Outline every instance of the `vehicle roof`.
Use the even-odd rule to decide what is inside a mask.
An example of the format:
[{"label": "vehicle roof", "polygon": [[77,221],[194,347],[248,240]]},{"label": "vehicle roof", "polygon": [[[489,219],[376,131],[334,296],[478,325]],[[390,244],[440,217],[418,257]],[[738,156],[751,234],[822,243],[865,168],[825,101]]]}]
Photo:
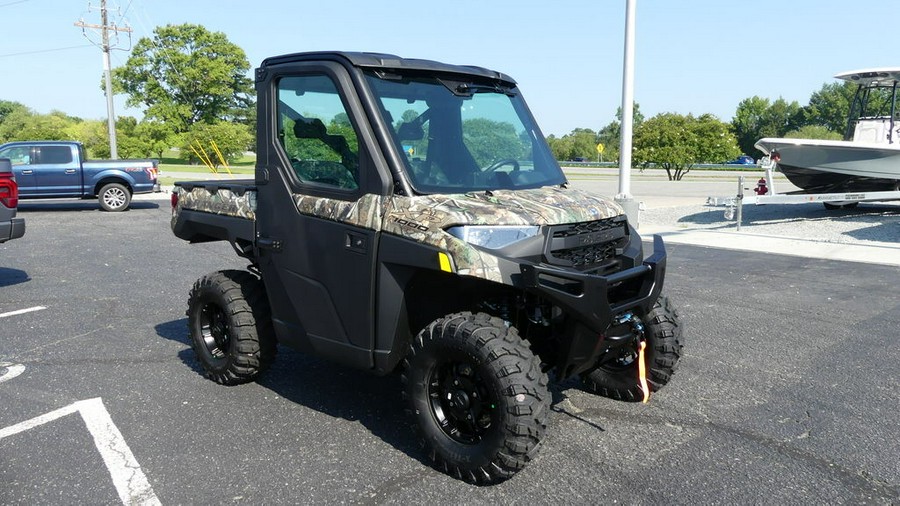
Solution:
[{"label": "vehicle roof", "polygon": [[503,73],[476,66],[448,64],[430,60],[405,58],[391,54],[367,52],[324,51],[320,52],[307,52],[288,54],[266,58],[259,68],[293,62],[330,60],[347,62],[356,67],[407,70],[460,74],[500,80],[515,84],[515,80]]},{"label": "vehicle roof", "polygon": [[80,141],[62,140],[36,140],[32,141],[12,141],[5,143],[0,144],[0,146],[7,147],[19,145],[29,145],[33,146],[38,145],[45,145],[52,144],[56,145],[60,144],[75,145],[81,145]]},{"label": "vehicle roof", "polygon": [[837,74],[833,77],[865,86],[890,86],[895,81],[900,81],[900,68],[896,67],[883,67],[879,68],[873,68],[848,71]]}]

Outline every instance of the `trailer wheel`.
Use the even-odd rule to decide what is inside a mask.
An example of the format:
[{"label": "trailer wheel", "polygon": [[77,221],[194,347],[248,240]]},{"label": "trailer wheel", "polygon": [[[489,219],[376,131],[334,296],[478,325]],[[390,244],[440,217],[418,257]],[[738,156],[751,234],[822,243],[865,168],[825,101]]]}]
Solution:
[{"label": "trailer wheel", "polygon": [[257,277],[246,271],[229,270],[212,273],[201,278],[194,284],[189,297],[187,315],[192,346],[207,377],[220,384],[231,385],[252,381],[272,363],[276,352],[276,343],[269,305],[263,283]]},{"label": "trailer wheel", "polygon": [[123,211],[129,207],[131,199],[131,194],[127,187],[119,183],[108,183],[102,187],[98,193],[98,197],[100,205],[105,211],[114,212]]},{"label": "trailer wheel", "polygon": [[455,477],[476,483],[495,483],[509,478],[534,458],[546,429],[550,398],[547,375],[541,370],[540,363],[515,329],[499,319],[482,313],[463,312],[435,320],[414,338],[405,360],[402,381],[414,427],[435,468]]},{"label": "trailer wheel", "polygon": [[823,202],[823,206],[824,206],[826,210],[850,209],[858,207],[859,202],[834,203],[827,202]]},{"label": "trailer wheel", "polygon": [[[677,312],[666,297],[661,296],[644,319],[644,334],[647,344],[645,359],[647,366],[647,379],[649,389],[653,392],[657,391],[669,381],[675,370],[683,348],[682,328]],[[583,383],[590,392],[612,399],[633,402],[641,400],[644,396],[639,383],[637,353],[634,349],[611,361],[606,362],[582,376]]]}]

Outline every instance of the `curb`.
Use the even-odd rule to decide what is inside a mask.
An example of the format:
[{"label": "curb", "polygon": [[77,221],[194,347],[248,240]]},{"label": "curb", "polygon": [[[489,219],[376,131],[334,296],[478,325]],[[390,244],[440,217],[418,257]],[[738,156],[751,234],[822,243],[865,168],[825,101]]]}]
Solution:
[{"label": "curb", "polygon": [[890,243],[874,242],[870,244],[848,243],[838,243],[733,231],[720,231],[705,229],[675,229],[647,224],[639,226],[639,231],[646,240],[653,235],[660,235],[667,243],[682,244],[723,249],[769,253],[808,258],[900,266],[900,245]]}]

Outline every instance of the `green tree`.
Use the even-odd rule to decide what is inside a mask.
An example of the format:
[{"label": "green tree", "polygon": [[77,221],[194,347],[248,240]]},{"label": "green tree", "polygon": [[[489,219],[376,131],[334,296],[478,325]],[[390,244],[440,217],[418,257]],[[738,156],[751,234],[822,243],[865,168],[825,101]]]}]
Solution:
[{"label": "green tree", "polygon": [[847,120],[850,104],[856,90],[856,85],[850,82],[844,81],[823,84],[822,88],[810,96],[809,104],[805,109],[805,123],[811,125],[819,125],[842,136],[847,126]]},{"label": "green tree", "polygon": [[0,141],[5,142],[27,140],[79,140],[72,136],[68,129],[81,119],[71,117],[59,111],[54,111],[49,114],[36,114],[28,109],[17,108],[6,116],[0,126]]},{"label": "green tree", "polygon": [[126,64],[114,70],[113,77],[117,92],[128,94],[127,105],[133,107],[143,107],[145,118],[162,122],[170,127],[174,133],[188,132],[195,123],[214,123],[225,120],[239,121],[246,120],[251,113],[252,95],[252,83],[246,76],[251,67],[243,50],[229,41],[223,33],[209,31],[201,25],[183,24],[157,27],[152,37],[138,40]]},{"label": "green tree", "polygon": [[195,123],[189,131],[181,135],[181,155],[187,160],[196,159],[192,148],[199,150],[217,167],[221,165],[219,157],[214,148],[213,143],[217,146],[219,151],[228,163],[232,163],[240,157],[252,140],[252,135],[245,125],[221,121],[216,123]]},{"label": "green tree", "polygon": [[781,137],[787,132],[798,128],[804,124],[803,117],[803,109],[796,100],[789,103],[779,96],[779,99],[775,100],[763,114],[760,135],[763,137]]},{"label": "green tree", "polygon": [[510,123],[493,121],[485,118],[475,118],[466,120],[463,127],[464,137],[464,143],[472,155],[479,167],[486,167],[499,160],[506,159],[514,159],[518,160],[530,155],[521,141],[516,131],[515,126]]},{"label": "green tree", "polygon": [[0,125],[5,121],[6,117],[14,112],[28,112],[28,108],[24,105],[18,102],[2,100],[0,100]]},{"label": "green tree", "polygon": [[[621,137],[622,108],[618,106],[615,117],[615,120],[603,127],[598,133],[598,142],[604,145],[603,159],[611,161],[618,160]],[[633,128],[637,128],[644,122],[645,118],[641,112],[639,103],[634,102],[633,107]]]},{"label": "green tree", "polygon": [[66,135],[67,139],[77,140],[83,144],[85,148],[87,157],[92,158],[109,158],[110,154],[109,139],[107,122],[104,120],[81,120],[70,124],[67,128]]},{"label": "green tree", "polygon": [[662,167],[666,170],[669,180],[681,180],[695,164],[720,162],[735,157],[740,153],[735,137],[730,131],[729,126],[710,114],[704,114],[698,118],[671,113],[664,113],[647,120],[634,130],[634,162],[645,166],[652,164]]},{"label": "green tree", "polygon": [[597,155],[596,148],[599,138],[597,133],[590,129],[584,128],[577,128],[560,138],[551,135],[547,139],[549,145],[556,159],[564,161],[579,158],[585,158],[589,160],[595,159]]},{"label": "green tree", "polygon": [[164,151],[174,145],[177,137],[166,124],[160,121],[145,119],[136,126],[134,133],[142,147],[140,150],[143,156],[154,156],[161,159]]},{"label": "green tree", "polygon": [[162,152],[173,145],[167,140],[160,144],[155,142],[153,129],[146,126],[154,124],[147,121],[138,122],[135,118],[128,116],[122,116],[117,119],[116,124],[119,156],[125,158],[144,158],[149,157],[162,158]]},{"label": "green tree", "polygon": [[552,134],[545,138],[555,159],[560,161],[569,160],[569,154],[571,151],[572,140],[564,135],[562,138],[558,138]]},{"label": "green tree", "polygon": [[832,140],[839,140],[844,139],[842,135],[833,131],[822,125],[815,124],[813,125],[807,125],[787,133],[783,136],[786,138],[811,139]]},{"label": "green tree", "polygon": [[795,101],[789,103],[781,97],[772,103],[769,99],[756,96],[742,100],[738,106],[731,124],[735,134],[740,149],[743,153],[750,154],[756,157],[762,156],[762,152],[756,149],[754,145],[760,138],[769,137],[781,137],[789,131],[797,129],[805,124],[803,108]]}]

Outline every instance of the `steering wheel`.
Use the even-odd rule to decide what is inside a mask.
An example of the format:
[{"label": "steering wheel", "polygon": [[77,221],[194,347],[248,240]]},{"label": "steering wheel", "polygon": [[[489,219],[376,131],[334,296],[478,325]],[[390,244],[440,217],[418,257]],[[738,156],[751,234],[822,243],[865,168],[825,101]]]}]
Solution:
[{"label": "steering wheel", "polygon": [[520,168],[518,161],[514,159],[508,158],[499,160],[493,163],[484,169],[484,172],[494,172],[502,166],[509,165],[513,167],[512,171],[514,172],[519,170]]}]

